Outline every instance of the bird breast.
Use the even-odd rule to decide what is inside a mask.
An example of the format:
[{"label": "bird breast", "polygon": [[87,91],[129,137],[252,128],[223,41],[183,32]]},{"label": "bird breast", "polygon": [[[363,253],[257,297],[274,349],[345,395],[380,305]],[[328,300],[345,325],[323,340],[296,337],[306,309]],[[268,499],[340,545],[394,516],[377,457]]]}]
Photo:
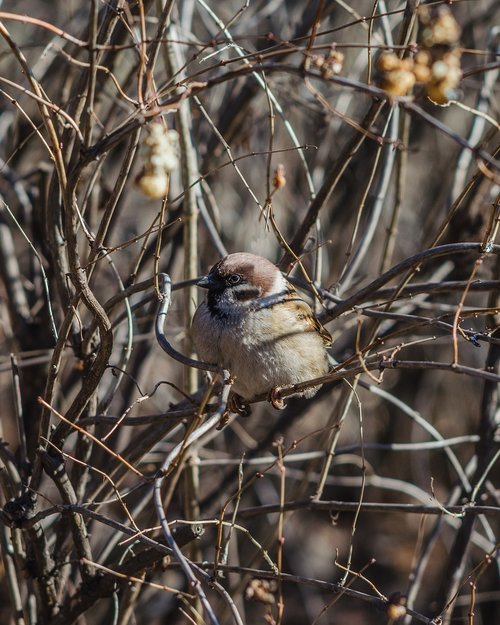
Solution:
[{"label": "bird breast", "polygon": [[[197,311],[193,320],[193,339],[201,359],[228,369],[234,380],[233,390],[246,399],[269,392],[273,387],[301,382],[325,374],[328,370],[328,360],[323,341],[320,335],[312,329],[309,323],[288,305],[279,305],[252,312],[252,314],[235,314],[228,318],[221,319],[213,316],[205,303],[201,304]],[[318,389],[312,389],[305,395],[310,396]]]}]

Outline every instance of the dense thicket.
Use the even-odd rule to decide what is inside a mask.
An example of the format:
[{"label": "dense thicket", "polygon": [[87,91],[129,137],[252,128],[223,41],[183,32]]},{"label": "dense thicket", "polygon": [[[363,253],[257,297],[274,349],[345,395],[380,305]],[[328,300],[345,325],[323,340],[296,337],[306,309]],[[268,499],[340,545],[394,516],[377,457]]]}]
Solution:
[{"label": "dense thicket", "polygon": [[[500,370],[499,155],[499,8],[496,0],[442,2],[326,1],[98,0],[4,1],[0,7],[0,383],[2,397],[0,457],[0,622],[21,625],[207,623],[350,624],[467,622],[476,625],[500,622],[499,599],[497,445]],[[262,254],[277,263],[312,300],[317,315],[333,335],[332,357],[339,363],[313,400],[291,399],[282,413],[266,402],[254,403],[251,417],[225,415],[219,380],[211,387],[205,375],[161,350],[154,333],[163,273],[174,283],[164,332],[175,350],[193,357],[189,325],[200,295],[193,281],[225,253],[241,250]]]}]

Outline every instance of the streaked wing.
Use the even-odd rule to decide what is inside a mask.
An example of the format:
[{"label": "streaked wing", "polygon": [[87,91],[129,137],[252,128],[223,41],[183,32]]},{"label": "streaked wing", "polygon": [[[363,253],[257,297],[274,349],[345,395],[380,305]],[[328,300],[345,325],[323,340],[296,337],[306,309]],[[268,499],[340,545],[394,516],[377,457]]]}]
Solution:
[{"label": "streaked wing", "polygon": [[331,345],[333,341],[332,337],[328,330],[324,327],[314,315],[310,306],[293,290],[287,298],[290,304],[294,306],[298,318],[302,320],[310,327],[311,331],[317,332],[321,337],[325,346],[327,347]]},{"label": "streaked wing", "polygon": [[317,318],[313,316],[312,318],[312,322],[316,330],[320,335],[326,347],[332,346],[333,339],[329,331],[321,324]]}]

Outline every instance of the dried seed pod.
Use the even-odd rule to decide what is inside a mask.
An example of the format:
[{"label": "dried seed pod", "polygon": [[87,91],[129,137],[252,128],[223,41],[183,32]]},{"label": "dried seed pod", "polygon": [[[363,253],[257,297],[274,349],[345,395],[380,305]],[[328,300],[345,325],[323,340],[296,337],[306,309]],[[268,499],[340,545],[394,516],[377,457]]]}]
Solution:
[{"label": "dried seed pod", "polygon": [[414,70],[415,63],[413,58],[409,57],[402,59],[392,52],[385,52],[379,58],[377,66],[381,73],[378,79],[379,86],[393,96],[405,96],[411,91],[416,81]]},{"label": "dried seed pod", "polygon": [[285,170],[284,165],[279,164],[276,169],[274,173],[273,182],[273,187],[276,189],[282,189],[286,185],[286,181]]},{"label": "dried seed pod", "polygon": [[431,73],[430,79],[426,86],[426,92],[428,97],[435,102],[439,104],[445,104],[451,99],[456,98],[456,90],[460,83],[462,76],[460,61],[461,56],[459,50],[454,50],[444,54],[434,61],[430,69]]},{"label": "dried seed pod", "polygon": [[412,72],[414,69],[414,59],[410,57],[407,57],[401,60],[400,68],[405,71]]},{"label": "dried seed pod", "polygon": [[174,130],[170,130],[161,123],[156,122],[151,124],[147,130],[147,136],[144,142],[146,151],[143,170],[136,179],[136,184],[147,197],[156,198],[164,197],[168,193],[170,172],[178,166],[178,133]]},{"label": "dried seed pod", "polygon": [[248,601],[251,599],[269,605],[273,605],[275,602],[275,598],[273,594],[277,589],[277,585],[275,580],[259,579],[252,579],[247,586],[245,593],[245,597]]},{"label": "dried seed pod", "polygon": [[420,22],[425,25],[422,32],[422,40],[425,46],[429,48],[438,45],[452,46],[458,43],[461,33],[461,29],[449,7],[440,5],[434,13],[429,13],[427,6],[425,11],[419,11]]},{"label": "dried seed pod", "polygon": [[395,592],[390,596],[387,605],[386,612],[390,623],[406,616],[407,611],[406,610],[407,597],[399,592]]},{"label": "dried seed pod", "polygon": [[400,69],[396,69],[385,73],[382,77],[380,84],[381,87],[391,95],[396,96],[403,96],[408,94],[414,85],[416,81],[414,74],[412,72]]},{"label": "dried seed pod", "polygon": [[323,64],[321,68],[321,72],[323,77],[327,78],[341,73],[343,68],[344,59],[345,57],[343,53],[337,50],[332,49],[329,54],[325,59]]},{"label": "dried seed pod", "polygon": [[319,69],[321,69],[323,66],[325,62],[325,56],[323,55],[313,55],[310,57],[311,63],[311,64]]},{"label": "dried seed pod", "polygon": [[413,69],[413,73],[417,82],[426,83],[431,79],[431,70],[428,66],[421,64],[415,64]]},{"label": "dried seed pod", "polygon": [[431,62],[431,57],[430,53],[426,50],[419,50],[416,54],[414,58],[414,61],[416,65],[421,66],[429,66]]},{"label": "dried seed pod", "polygon": [[149,174],[144,171],[136,180],[136,186],[148,197],[155,199],[161,198],[167,195],[169,188],[169,177],[166,173],[162,172],[156,174],[154,173]]},{"label": "dried seed pod", "polygon": [[434,62],[431,69],[431,74],[432,78],[436,81],[444,80],[448,73],[448,66],[445,61],[441,60],[437,60],[439,61]]},{"label": "dried seed pod", "polygon": [[402,605],[397,605],[390,603],[387,607],[387,616],[390,621],[395,621],[406,616],[406,607]]},{"label": "dried seed pod", "polygon": [[395,54],[391,52],[386,52],[380,55],[377,66],[380,71],[385,72],[391,71],[397,69],[401,68],[401,59]]}]

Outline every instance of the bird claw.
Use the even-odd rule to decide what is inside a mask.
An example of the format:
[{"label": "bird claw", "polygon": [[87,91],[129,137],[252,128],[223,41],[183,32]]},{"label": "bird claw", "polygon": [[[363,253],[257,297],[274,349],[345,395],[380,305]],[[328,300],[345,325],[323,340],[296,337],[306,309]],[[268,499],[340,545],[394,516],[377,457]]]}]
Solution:
[{"label": "bird claw", "polygon": [[282,387],[278,386],[272,388],[269,394],[269,400],[271,404],[275,409],[280,410],[284,410],[286,406],[285,400],[280,396],[280,392]]},{"label": "bird claw", "polygon": [[227,409],[222,415],[216,428],[216,430],[220,431],[221,430],[226,426],[228,422],[230,417],[230,413]]},{"label": "bird claw", "polygon": [[249,404],[239,395],[231,391],[228,398],[227,407],[227,413],[231,412],[239,415],[243,417],[248,417],[251,413],[251,409]]}]

